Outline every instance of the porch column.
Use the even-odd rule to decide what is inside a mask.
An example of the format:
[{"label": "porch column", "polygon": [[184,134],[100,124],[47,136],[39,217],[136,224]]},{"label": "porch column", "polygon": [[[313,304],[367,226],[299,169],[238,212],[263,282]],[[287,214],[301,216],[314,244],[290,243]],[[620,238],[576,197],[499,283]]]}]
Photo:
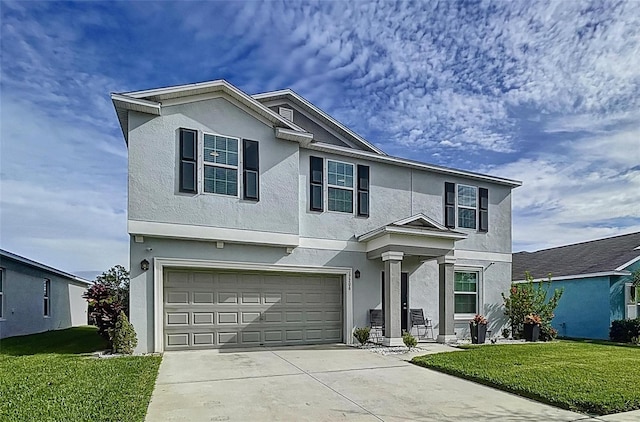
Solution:
[{"label": "porch column", "polygon": [[439,333],[437,338],[437,342],[442,343],[447,343],[456,340],[454,328],[454,270],[455,258],[451,255],[446,255],[438,258],[437,260],[439,268]]},{"label": "porch column", "polygon": [[384,263],[385,271],[384,284],[385,282],[385,301],[383,305],[385,324],[385,337],[382,343],[387,346],[403,346],[401,327],[401,265],[403,257],[403,252],[390,251],[382,253],[381,257]]}]

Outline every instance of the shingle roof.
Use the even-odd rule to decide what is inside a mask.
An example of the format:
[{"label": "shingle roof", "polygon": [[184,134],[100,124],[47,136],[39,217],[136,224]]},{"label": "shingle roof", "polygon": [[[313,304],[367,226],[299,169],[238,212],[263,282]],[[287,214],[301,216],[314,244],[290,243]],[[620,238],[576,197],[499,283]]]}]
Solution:
[{"label": "shingle roof", "polygon": [[547,249],[534,252],[520,252],[512,255],[512,280],[523,280],[525,271],[529,271],[534,278],[545,278],[550,273],[554,277],[588,274],[613,271],[622,265],[640,256],[640,249],[635,249],[640,246],[640,232],[629,234]]}]

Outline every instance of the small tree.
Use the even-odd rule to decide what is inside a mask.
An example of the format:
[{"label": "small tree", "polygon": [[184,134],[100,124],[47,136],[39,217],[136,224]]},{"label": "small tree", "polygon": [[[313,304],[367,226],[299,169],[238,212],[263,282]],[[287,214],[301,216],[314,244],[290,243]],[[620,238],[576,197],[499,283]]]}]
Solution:
[{"label": "small tree", "polygon": [[102,337],[111,342],[109,331],[115,328],[118,316],[122,312],[128,315],[129,305],[129,274],[123,266],[116,265],[96,278],[94,283],[83,296],[88,301],[89,307],[89,314],[98,328],[98,332]]},{"label": "small tree", "polygon": [[541,332],[545,333],[542,338],[547,340],[554,338],[557,333],[551,326],[551,322],[554,316],[554,311],[563,293],[563,289],[555,289],[553,295],[547,300],[548,290],[551,284],[551,278],[550,274],[547,282],[534,283],[533,278],[529,272],[525,272],[526,283],[512,283],[509,297],[502,293],[505,309],[505,314],[510,320],[512,334],[515,338],[523,336],[524,330],[525,317],[530,314],[538,315],[541,319]]},{"label": "small tree", "polygon": [[112,345],[112,353],[132,354],[137,344],[137,337],[134,329],[128,320],[126,314],[122,310],[118,316],[114,329],[113,327],[109,332]]}]

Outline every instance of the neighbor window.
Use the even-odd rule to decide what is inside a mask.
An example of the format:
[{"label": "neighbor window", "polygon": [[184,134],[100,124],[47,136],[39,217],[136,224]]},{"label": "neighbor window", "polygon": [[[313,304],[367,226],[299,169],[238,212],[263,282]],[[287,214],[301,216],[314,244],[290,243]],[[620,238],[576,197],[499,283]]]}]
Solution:
[{"label": "neighbor window", "polygon": [[4,316],[4,269],[0,267],[0,318],[1,320]]},{"label": "neighbor window", "polygon": [[51,281],[48,279],[44,279],[43,285],[44,289],[44,299],[43,303],[44,307],[43,310],[45,318],[46,317],[50,316],[50,289]]},{"label": "neighbor window", "polygon": [[449,228],[457,228],[477,229],[482,232],[488,232],[488,189],[484,188],[478,188],[474,186],[445,182],[445,226]]},{"label": "neighbor window", "polygon": [[238,147],[238,139],[223,136],[208,134],[204,134],[204,192],[234,196],[238,196],[238,164],[239,160]]},{"label": "neighbor window", "polygon": [[454,279],[454,312],[457,314],[477,314],[478,292],[478,284],[479,272],[455,272]]},{"label": "neighbor window", "polygon": [[327,193],[328,199],[328,210],[347,213],[353,213],[354,179],[354,165],[331,160],[327,160],[327,183],[328,189]]}]

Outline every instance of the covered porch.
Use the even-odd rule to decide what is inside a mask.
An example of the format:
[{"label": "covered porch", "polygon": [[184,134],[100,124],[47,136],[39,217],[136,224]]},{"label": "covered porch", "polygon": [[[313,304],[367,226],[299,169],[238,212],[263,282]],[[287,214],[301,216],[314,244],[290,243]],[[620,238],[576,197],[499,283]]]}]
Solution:
[{"label": "covered porch", "polygon": [[384,292],[382,305],[384,317],[384,333],[383,344],[389,346],[403,345],[402,336],[402,325],[403,311],[408,317],[409,307],[405,302],[404,306],[401,298],[403,261],[407,257],[417,257],[420,261],[436,260],[438,264],[438,311],[439,319],[437,340],[441,344],[455,340],[454,321],[454,268],[455,262],[454,253],[456,241],[466,238],[466,234],[448,229],[423,214],[418,214],[381,227],[358,237],[358,241],[364,244],[368,259],[374,260],[381,259],[384,264]]}]

